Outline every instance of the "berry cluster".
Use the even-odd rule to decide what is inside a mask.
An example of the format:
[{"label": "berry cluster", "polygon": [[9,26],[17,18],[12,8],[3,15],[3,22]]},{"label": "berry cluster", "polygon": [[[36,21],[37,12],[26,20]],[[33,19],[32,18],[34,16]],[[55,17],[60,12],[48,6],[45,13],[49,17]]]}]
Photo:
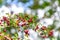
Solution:
[{"label": "berry cluster", "polygon": [[[38,26],[38,22],[37,21],[38,20],[38,17],[36,15],[30,15],[30,14],[22,14],[22,13],[19,13],[19,14],[13,14],[13,12],[11,12],[11,14],[7,14],[8,15],[8,17],[4,16],[2,17],[2,19],[0,19],[0,29],[1,31],[0,31],[0,35],[1,37],[0,37],[0,40],[2,38],[2,40],[7,39],[7,40],[21,40],[21,38],[18,37],[18,32],[22,32],[25,33],[24,36],[27,36],[28,37],[31,34],[29,33],[29,29],[31,29],[34,30],[35,32],[38,32],[40,37],[41,36],[42,38],[49,38],[49,37],[53,37],[53,30],[50,30],[46,26],[43,26],[41,28]],[[11,29],[17,30],[15,32],[12,33],[11,31]],[[13,38],[13,36],[15,37]],[[4,36],[4,39],[3,39]],[[21,29],[21,28],[23,28]],[[40,25],[40,24],[39,25]],[[23,30],[22,30],[23,29]],[[12,30],[13,31],[13,30]]]},{"label": "berry cluster", "polygon": [[53,37],[53,30],[49,30],[46,26],[42,26],[40,29],[39,26],[36,26],[35,31],[39,30],[38,34],[39,32],[39,34],[42,38],[46,38]]},{"label": "berry cluster", "polygon": [[[18,37],[18,33],[20,31],[22,30],[20,29],[21,26],[23,28],[23,31],[25,33],[25,35],[27,35],[27,36],[29,35],[29,30],[28,29],[34,29],[34,28],[32,28],[33,27],[33,23],[36,26],[37,24],[36,20],[37,20],[37,16],[36,15],[30,15],[30,14],[22,14],[22,13],[19,13],[19,14],[13,14],[13,12],[11,12],[11,14],[7,14],[8,17],[4,16],[2,17],[2,19],[0,19],[0,27],[2,28],[0,29],[1,30],[0,33],[2,33],[5,36],[6,36],[5,39],[8,39],[10,40],[13,39],[14,40],[14,39],[21,39]],[[11,33],[11,29],[14,29],[17,30],[18,32],[15,32],[13,34]],[[12,35],[14,35],[15,36],[15,38],[12,38]],[[0,34],[2,38],[2,35]],[[9,39],[9,36],[11,39]],[[15,36],[16,35],[16,36]],[[17,36],[17,37],[16,37]]]}]

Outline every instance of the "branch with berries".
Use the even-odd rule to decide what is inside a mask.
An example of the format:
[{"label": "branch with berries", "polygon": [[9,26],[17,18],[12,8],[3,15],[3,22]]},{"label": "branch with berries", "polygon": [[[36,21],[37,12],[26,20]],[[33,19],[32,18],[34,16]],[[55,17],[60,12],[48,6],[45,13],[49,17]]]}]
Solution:
[{"label": "branch with berries", "polygon": [[[6,39],[13,40],[22,40],[23,36],[26,36],[28,39],[29,34],[30,36],[29,29],[31,29],[38,33],[40,37],[45,38],[53,38],[54,37],[53,34],[53,30],[49,30],[46,26],[41,26],[43,27],[39,28],[38,23],[40,21],[36,21],[38,20],[38,16],[37,15],[25,14],[20,13],[18,14],[12,14],[14,13],[8,14],[7,12],[7,17],[5,16],[2,17],[2,19],[0,19],[0,34],[1,32],[4,36],[5,37],[6,35]],[[22,32],[24,35],[22,35],[22,38],[17,37],[19,36],[18,33],[18,32]],[[2,38],[1,33],[0,35],[1,37],[0,38]],[[11,31],[15,30],[14,31],[14,32]],[[39,23],[39,25],[40,25],[40,24]],[[26,34],[24,34],[24,33],[25,33]],[[10,38],[9,39],[9,37],[10,37]]]}]

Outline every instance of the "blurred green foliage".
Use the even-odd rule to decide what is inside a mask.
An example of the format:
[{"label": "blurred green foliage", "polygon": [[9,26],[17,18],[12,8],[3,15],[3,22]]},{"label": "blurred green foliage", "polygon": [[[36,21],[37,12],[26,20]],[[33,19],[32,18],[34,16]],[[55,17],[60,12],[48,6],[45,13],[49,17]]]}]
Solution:
[{"label": "blurred green foliage", "polygon": [[58,0],[58,3],[60,7],[60,0]]},{"label": "blurred green foliage", "polygon": [[57,40],[60,40],[60,36],[58,34]]},{"label": "blurred green foliage", "polygon": [[35,3],[31,6],[30,7],[30,8],[35,10],[36,9],[41,8],[39,9],[44,9],[46,7],[50,5],[50,3],[48,2],[44,2],[41,6],[39,3]]},{"label": "blurred green foliage", "polygon": [[4,0],[0,0],[0,7],[2,5],[3,1]]},{"label": "blurred green foliage", "polygon": [[18,0],[18,2],[26,3],[30,1],[28,0]]}]

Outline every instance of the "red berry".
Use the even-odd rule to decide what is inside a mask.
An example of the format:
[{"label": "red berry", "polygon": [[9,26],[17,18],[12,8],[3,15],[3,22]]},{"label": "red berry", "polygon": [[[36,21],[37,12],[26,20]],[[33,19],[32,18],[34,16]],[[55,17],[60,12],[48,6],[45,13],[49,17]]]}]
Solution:
[{"label": "red berry", "polygon": [[48,35],[51,36],[53,36],[53,31],[50,31]]},{"label": "red berry", "polygon": [[3,17],[3,20],[6,21],[7,19],[7,17]]},{"label": "red berry", "polygon": [[25,22],[24,18],[22,21]]},{"label": "red berry", "polygon": [[7,25],[10,25],[9,21],[8,23],[7,21]]},{"label": "red berry", "polygon": [[43,35],[42,38],[47,38],[47,36],[45,35]]},{"label": "red berry", "polygon": [[30,34],[28,32],[30,31],[28,30],[24,30],[25,34]]},{"label": "red berry", "polygon": [[7,25],[10,25],[10,21],[8,20],[6,21]]},{"label": "red berry", "polygon": [[39,30],[38,24],[35,29],[35,32],[38,28]]},{"label": "red berry", "polygon": [[38,25],[37,24],[36,29],[39,29]]},{"label": "red berry", "polygon": [[3,21],[1,18],[1,23]]},{"label": "red berry", "polygon": [[32,18],[31,17],[28,21],[28,22],[32,22]]},{"label": "red berry", "polygon": [[8,20],[7,25],[10,25],[10,22]]},{"label": "red berry", "polygon": [[25,23],[20,26],[25,26],[27,24]]},{"label": "red berry", "polygon": [[46,26],[42,26],[41,30],[42,28],[42,30],[46,30]]},{"label": "red berry", "polygon": [[4,33],[5,32],[8,30],[4,29]]}]

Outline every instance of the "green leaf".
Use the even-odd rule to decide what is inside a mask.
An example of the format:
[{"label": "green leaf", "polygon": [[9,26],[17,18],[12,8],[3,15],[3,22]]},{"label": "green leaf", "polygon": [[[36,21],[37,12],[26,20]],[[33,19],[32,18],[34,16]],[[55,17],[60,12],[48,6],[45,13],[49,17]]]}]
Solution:
[{"label": "green leaf", "polygon": [[18,2],[26,3],[30,1],[28,0],[18,0]]},{"label": "green leaf", "polygon": [[23,13],[19,13],[19,16],[23,18],[24,18],[24,14]]},{"label": "green leaf", "polygon": [[54,37],[50,37],[50,40],[55,40],[55,38]]},{"label": "green leaf", "polygon": [[[44,17],[50,18],[56,11],[55,11],[51,9],[50,10],[49,9],[47,13],[44,14]],[[46,14],[48,13],[49,15]]]},{"label": "green leaf", "polygon": [[16,33],[14,34],[17,39],[18,35],[18,34]]},{"label": "green leaf", "polygon": [[48,29],[51,30],[55,28],[56,26],[52,24],[53,25],[48,26]]},{"label": "green leaf", "polygon": [[50,3],[45,1],[41,6],[40,4],[40,8],[43,9],[48,6],[50,5]]}]

